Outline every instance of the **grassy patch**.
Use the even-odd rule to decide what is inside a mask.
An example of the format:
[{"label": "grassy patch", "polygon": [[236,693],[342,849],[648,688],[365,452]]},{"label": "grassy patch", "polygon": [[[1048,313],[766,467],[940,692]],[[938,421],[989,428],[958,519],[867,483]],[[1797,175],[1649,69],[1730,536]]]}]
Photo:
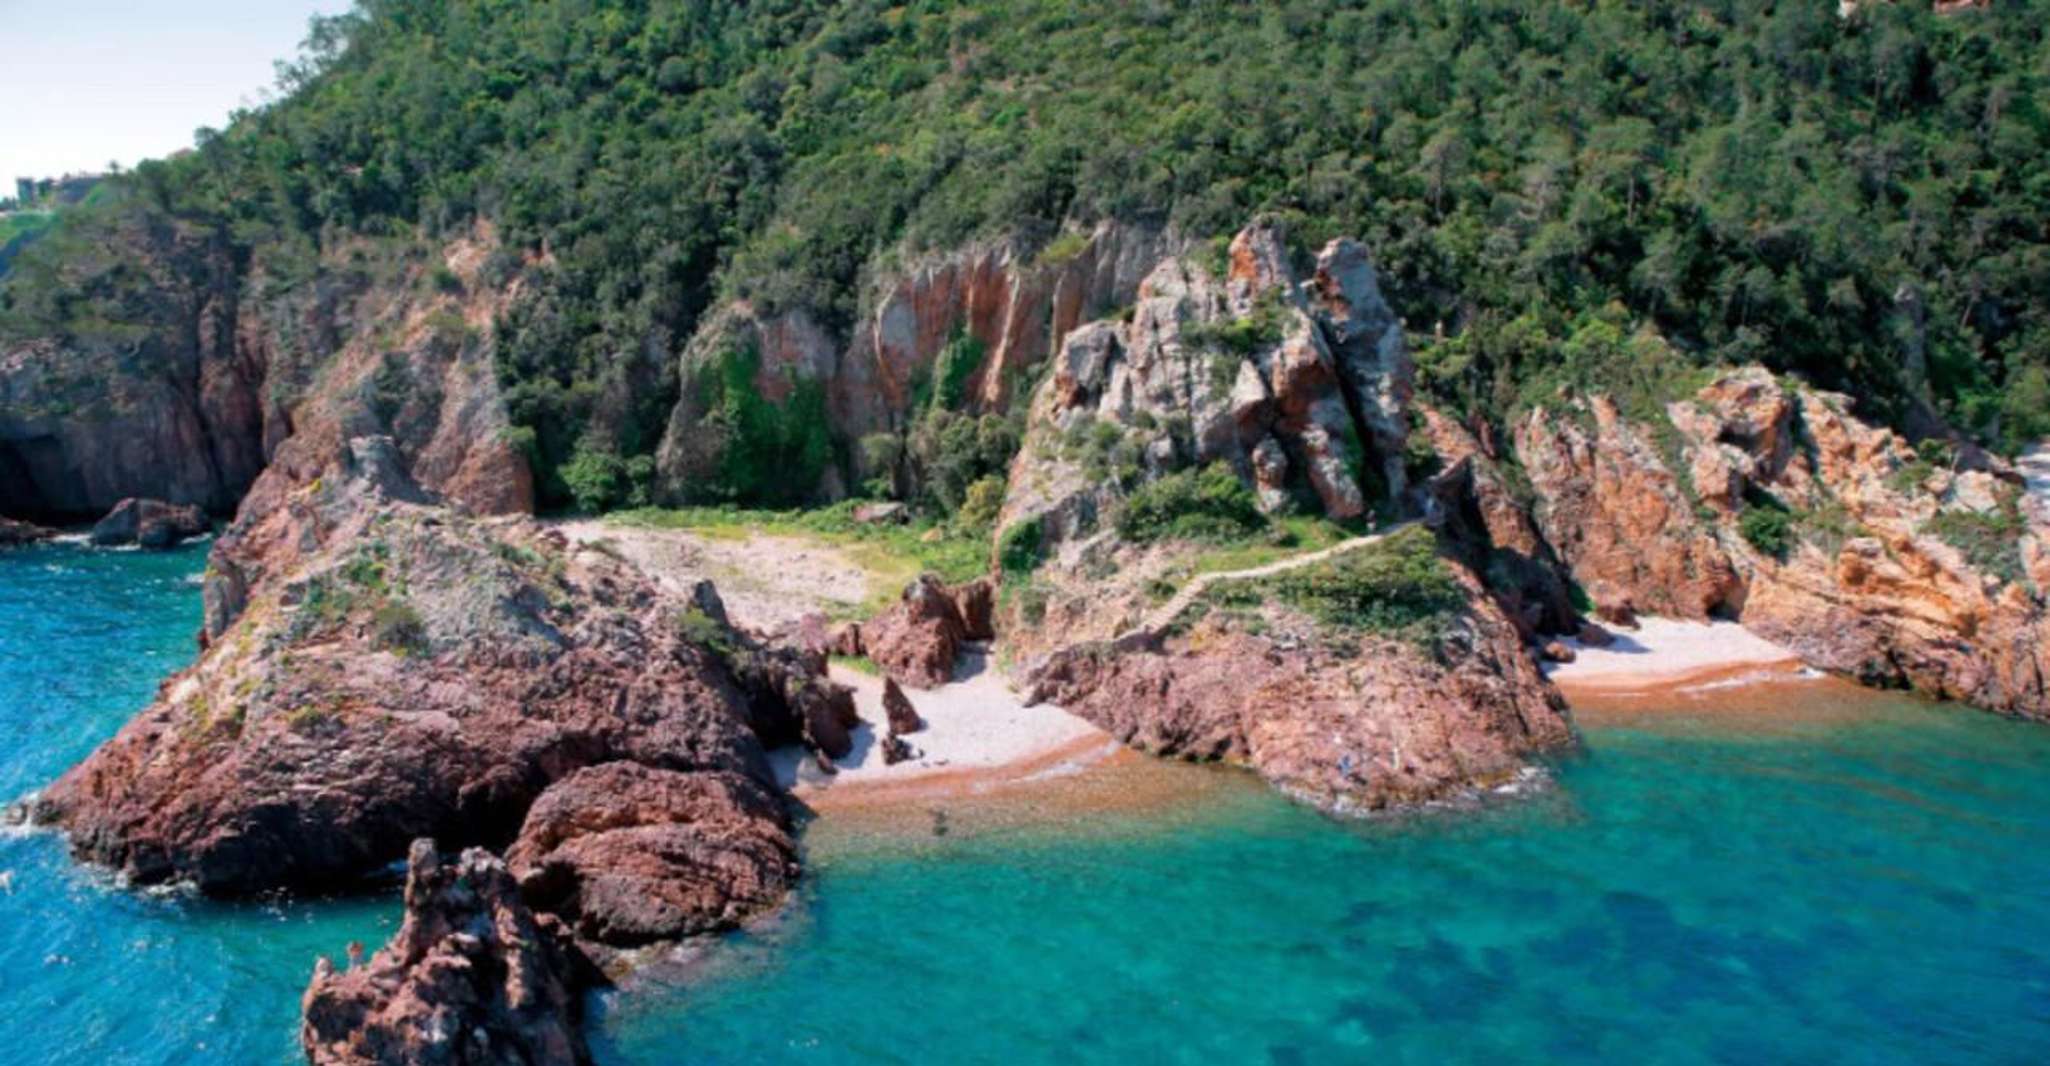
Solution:
[{"label": "grassy patch", "polygon": [[841,666],[869,676],[879,677],[883,676],[881,668],[871,659],[867,656],[832,655],[828,658],[832,665]]},{"label": "grassy patch", "polygon": [[1221,582],[1204,596],[1215,607],[1242,611],[1272,602],[1302,612],[1337,634],[1372,633],[1433,647],[1466,608],[1466,593],[1437,554],[1434,536],[1419,527],[1397,532],[1382,542],[1309,566],[1268,577]]},{"label": "grassy patch", "polygon": [[1974,568],[2010,583],[2023,580],[2026,574],[2020,550],[2020,538],[2026,531],[2026,524],[2017,506],[2010,502],[1992,514],[1969,512],[1947,512],[1938,514],[1927,523],[1925,530],[1961,552]]},{"label": "grassy patch", "polygon": [[780,511],[732,507],[648,508],[612,513],[606,521],[640,528],[684,530],[700,536],[736,541],[758,536],[779,536],[808,539],[839,549],[868,574],[870,597],[854,615],[872,614],[895,602],[905,585],[923,573],[934,573],[949,584],[970,580],[987,572],[989,552],[987,540],[978,535],[965,535],[945,525],[926,524],[862,523],[853,518],[856,501],[845,501],[827,508]]}]

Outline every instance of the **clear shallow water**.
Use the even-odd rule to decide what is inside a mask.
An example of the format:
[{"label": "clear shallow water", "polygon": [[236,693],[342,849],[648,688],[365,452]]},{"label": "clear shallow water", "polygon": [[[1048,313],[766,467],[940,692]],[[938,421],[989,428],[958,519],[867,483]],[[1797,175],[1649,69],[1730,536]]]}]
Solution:
[{"label": "clear shallow water", "polygon": [[[1809,697],[1844,714],[1788,723],[1775,714],[1642,716],[1588,729],[1590,754],[1561,768],[1559,789],[1542,799],[1480,814],[1342,826],[1287,805],[1252,785],[1208,790],[1195,810],[1098,818],[1088,830],[1013,829],[910,843],[815,827],[805,896],[772,930],[731,937],[708,952],[692,985],[600,996],[591,1032],[605,1064],[840,1062],[1427,1062],[1505,1060],[1660,1062],[2042,1062],[2050,1051],[2050,730],[1907,700],[1818,685]],[[265,1063],[295,1061],[296,1001],[316,954],[385,939],[397,909],[390,900],[226,906],[124,894],[71,865],[50,835],[0,836],[0,870],[13,870],[13,893],[0,891],[0,1061],[11,1063]],[[0,555],[0,798],[41,786],[117,728],[191,652],[202,549],[165,556],[49,548]]]},{"label": "clear shallow water", "polygon": [[[297,1000],[318,953],[340,954],[351,938],[380,944],[399,910],[393,900],[222,904],[125,892],[67,860],[61,841],[48,833],[0,832],[0,872],[11,871],[11,891],[0,889],[0,1061],[16,1065],[297,1063]],[[207,550],[201,544],[166,553],[94,551],[62,545],[0,552],[0,803],[42,786],[87,753],[149,701],[161,679],[190,661],[200,617],[198,585]]]}]

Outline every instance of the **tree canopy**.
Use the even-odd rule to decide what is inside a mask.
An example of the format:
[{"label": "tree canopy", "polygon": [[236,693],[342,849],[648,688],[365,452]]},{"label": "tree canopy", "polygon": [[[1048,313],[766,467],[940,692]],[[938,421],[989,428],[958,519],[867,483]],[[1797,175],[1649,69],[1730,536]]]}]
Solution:
[{"label": "tree canopy", "polygon": [[[1310,0],[1071,3],[1064,0],[695,0],[363,0],[352,13],[317,22],[299,59],[281,67],[278,99],[198,138],[198,151],[116,179],[125,191],[60,226],[85,229],[95,214],[146,213],[212,232],[241,253],[325,247],[347,235],[432,239],[489,217],[509,247],[550,253],[529,271],[536,293],[502,324],[497,357],[517,421],[537,432],[545,475],[584,446],[628,458],[651,452],[676,386],[667,367],[706,308],[724,296],[811,308],[834,327],[856,317],[862,278],[904,252],[1007,231],[1051,238],[1063,222],[1149,218],[1201,238],[1233,231],[1256,212],[1281,216],[1304,249],[1341,233],[1366,240],[1419,344],[1427,384],[1445,403],[1497,415],[1593,321],[1657,334],[1696,363],[1752,360],[1850,390],[1896,422],[1930,412],[1985,440],[2012,444],[2050,428],[2050,167],[2050,2],[2015,0],[1941,17],[1921,3],[1869,3],[1842,19],[1831,1]],[[51,268],[78,245],[55,234],[25,251],[0,296],[15,329],[64,330],[69,315],[120,316],[117,281]],[[599,396],[635,394],[634,410],[594,420]],[[66,302],[43,290],[68,286],[92,293]]]}]

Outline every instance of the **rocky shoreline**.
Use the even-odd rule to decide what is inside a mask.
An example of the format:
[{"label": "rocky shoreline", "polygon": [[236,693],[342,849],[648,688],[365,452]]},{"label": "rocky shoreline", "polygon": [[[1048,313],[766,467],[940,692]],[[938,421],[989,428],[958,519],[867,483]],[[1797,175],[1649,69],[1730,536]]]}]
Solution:
[{"label": "rocky shoreline", "polygon": [[[1303,258],[1264,220],[1240,232],[1221,261],[1159,237],[1098,230],[1081,265],[1036,274],[1010,259],[983,265],[1046,283],[1011,287],[997,320],[948,310],[946,293],[990,294],[994,280],[925,267],[846,350],[800,320],[760,321],[738,306],[712,316],[678,371],[686,379],[731,334],[753,338],[764,366],[820,384],[848,425],[894,426],[952,330],[1031,321],[1058,303],[1063,334],[1009,333],[967,380],[984,410],[1004,401],[1018,367],[1048,360],[1003,486],[984,577],[953,583],[922,576],[879,615],[840,627],[806,611],[754,630],[734,623],[713,584],[648,573],[598,538],[573,540],[532,520],[533,479],[501,434],[507,416],[470,343],[436,339],[429,317],[486,312],[517,295],[414,295],[378,307],[406,349],[381,358],[353,340],[340,347],[331,384],[289,412],[236,410],[267,458],[209,555],[200,657],[116,736],[34,799],[30,816],[68,831],[74,852],[142,884],[186,882],[211,895],[330,890],[405,861],[406,924],[363,964],[321,964],[305,997],[304,1047],[315,1062],[586,1062],[575,1016],[581,990],[620,972],[635,952],[734,927],[780,906],[801,874],[795,800],[766,752],[791,745],[824,777],[865,737],[886,763],[919,759],[919,692],[949,683],[964,652],[994,643],[1031,702],[1058,704],[1129,747],[1166,758],[1243,765],[1285,794],[1341,814],[1446,804],[1515,784],[1578,742],[1567,701],[1540,668],[1645,617],[1734,622],[1820,670],[2033,718],[2050,718],[2049,503],[2011,466],[1966,446],[1926,453],[1853,415],[1851,401],[1747,366],[1699,376],[1654,401],[1565,388],[1528,404],[1500,440],[1489,426],[1418,402],[1404,338],[1362,245],[1340,239]],[[204,531],[229,482],[220,468],[201,489],[159,478],[172,500],[118,499],[92,540],[160,547]],[[1306,512],[1346,537],[1320,547],[1257,543],[1263,562],[1226,565],[1212,540],[1172,525],[1183,516],[1269,529]],[[659,473],[670,483],[719,458],[693,438],[707,414],[678,407]],[[885,676],[879,722],[863,726],[851,689],[828,675],[830,656],[866,656]],[[360,388],[385,364],[444,385],[366,420]],[[1131,519],[1137,498],[1166,484],[1184,493],[1150,528]],[[1130,311],[1086,322],[1074,287],[1131,301]],[[0,365],[0,386],[32,392],[43,352]],[[126,466],[90,480],[84,500],[153,480]],[[38,484],[95,459],[87,449],[47,456]],[[6,521],[0,543],[33,542],[49,531]],[[249,353],[216,336],[203,361]],[[471,273],[482,234],[450,254]]]}]

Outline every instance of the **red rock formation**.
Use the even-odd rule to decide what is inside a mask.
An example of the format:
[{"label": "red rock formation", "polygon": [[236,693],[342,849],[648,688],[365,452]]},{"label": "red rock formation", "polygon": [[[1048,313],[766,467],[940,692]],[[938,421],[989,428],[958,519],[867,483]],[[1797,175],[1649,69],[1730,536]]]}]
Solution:
[{"label": "red rock formation", "polygon": [[[1129,302],[1142,277],[1173,247],[1158,230],[1105,222],[1087,234],[1067,235],[1040,251],[1017,239],[978,244],[921,260],[880,282],[871,295],[872,312],[846,338],[832,336],[802,307],[765,317],[745,302],[729,305],[708,317],[686,349],[680,372],[686,384],[656,458],[664,494],[683,500],[717,464],[726,444],[688,385],[726,352],[748,347],[760,357],[756,385],[765,397],[780,403],[796,380],[816,380],[824,386],[833,432],[844,441],[900,428],[910,413],[915,380],[930,372],[941,350],[959,336],[979,343],[983,358],[968,380],[969,408],[978,412],[1005,409],[1013,384],[1046,359],[1060,338],[1091,314]],[[835,496],[841,473],[833,470],[816,492],[825,497]],[[871,477],[876,471],[855,470],[857,477]]]},{"label": "red rock formation", "polygon": [[889,736],[897,736],[914,733],[924,728],[924,722],[895,680],[886,677],[883,691],[882,702],[886,713]]},{"label": "red rock formation", "polygon": [[1533,411],[1515,427],[1515,449],[1539,499],[1534,515],[1549,544],[1568,565],[1597,608],[1610,617],[1636,612],[1696,620],[1734,607],[1741,599],[1741,582],[1713,531],[1702,525],[1681,486],[1643,431],[1625,421],[1606,397],[1595,396],[1566,409],[1591,416],[1591,427],[1553,407]]},{"label": "red rock formation", "polygon": [[[1924,463],[1899,435],[1853,417],[1849,398],[1800,387],[1753,366],[1727,372],[1666,409],[1667,426],[1628,424],[1600,397],[1587,402],[1596,422],[1591,435],[1555,408],[1536,411],[1517,427],[1517,447],[1536,493],[1540,525],[1599,607],[1693,617],[1719,610],[1792,649],[1811,665],[1875,684],[1910,688],[2007,713],[2050,719],[2050,610],[2046,610],[2043,559],[2050,523],[2003,464],[1978,456],[1976,470]],[[1789,541],[1779,555],[1753,546],[1742,533],[1747,510],[1784,507]],[[1944,529],[1979,530],[1976,556],[1945,540]],[[1672,435],[1672,455],[1662,455],[1644,442],[1661,433]],[[1998,563],[2006,538],[2013,553]]]},{"label": "red rock formation", "polygon": [[439,857],[431,840],[422,839],[410,848],[403,923],[390,942],[366,963],[343,971],[322,957],[304,997],[301,1043],[313,1066],[414,1066],[425,1063],[479,1066],[581,1066],[591,1059],[577,1025],[582,987],[578,962],[559,926],[524,905],[506,865],[482,849],[470,849],[453,862]]},{"label": "red rock formation", "polygon": [[593,945],[629,947],[731,928],[781,902],[799,873],[796,852],[780,797],[758,781],[732,772],[675,772],[621,761],[581,770],[552,785],[530,808],[518,838],[505,856],[529,905],[560,917],[579,939]]},{"label": "red rock formation", "polygon": [[146,882],[188,878],[206,892],[237,893],[282,886],[327,889],[393,861],[415,837],[433,836],[453,846],[510,841],[530,803],[551,783],[584,766],[626,759],[677,771],[720,771],[771,781],[747,697],[721,653],[678,622],[683,609],[637,571],[602,552],[568,549],[561,538],[524,520],[471,518],[436,505],[407,478],[391,441],[359,440],[326,473],[245,522],[216,548],[216,564],[242,575],[240,611],[210,608],[210,618],[226,620],[197,664],[166,682],[153,705],[39,798],[39,816],[68,828],[76,851]]},{"label": "red rock formation", "polygon": [[518,285],[499,291],[476,277],[491,235],[486,228],[445,248],[443,258],[463,283],[462,293],[432,291],[417,282],[431,264],[416,263],[400,286],[371,286],[352,264],[331,271],[335,283],[283,289],[285,296],[269,297],[264,263],[239,274],[226,248],[176,235],[124,234],[135,260],[159,280],[138,320],[149,330],[138,350],[81,339],[27,342],[0,352],[0,496],[24,514],[99,515],[125,497],[150,497],[229,514],[291,436],[303,440],[305,454],[325,457],[351,437],[381,432],[397,439],[414,478],[482,512],[530,512],[534,490],[524,461],[506,440],[507,421],[489,358],[490,329],[499,309],[522,296]]},{"label": "red rock formation", "polygon": [[947,589],[933,575],[924,575],[907,586],[899,603],[861,626],[861,639],[869,657],[889,676],[915,688],[933,688],[951,681],[959,645],[968,638],[959,607]]},{"label": "red rock formation", "polygon": [[1034,674],[1031,695],[1080,714],[1137,748],[1161,755],[1246,764],[1280,789],[1330,810],[1359,811],[1453,799],[1514,779],[1539,754],[1572,746],[1574,736],[1561,699],[1537,671],[1515,629],[1463,570],[1457,576],[1470,601],[1453,631],[1433,652],[1405,641],[1359,634],[1287,641],[1212,617],[1158,645],[1142,638],[1073,647],[1049,658]]}]

